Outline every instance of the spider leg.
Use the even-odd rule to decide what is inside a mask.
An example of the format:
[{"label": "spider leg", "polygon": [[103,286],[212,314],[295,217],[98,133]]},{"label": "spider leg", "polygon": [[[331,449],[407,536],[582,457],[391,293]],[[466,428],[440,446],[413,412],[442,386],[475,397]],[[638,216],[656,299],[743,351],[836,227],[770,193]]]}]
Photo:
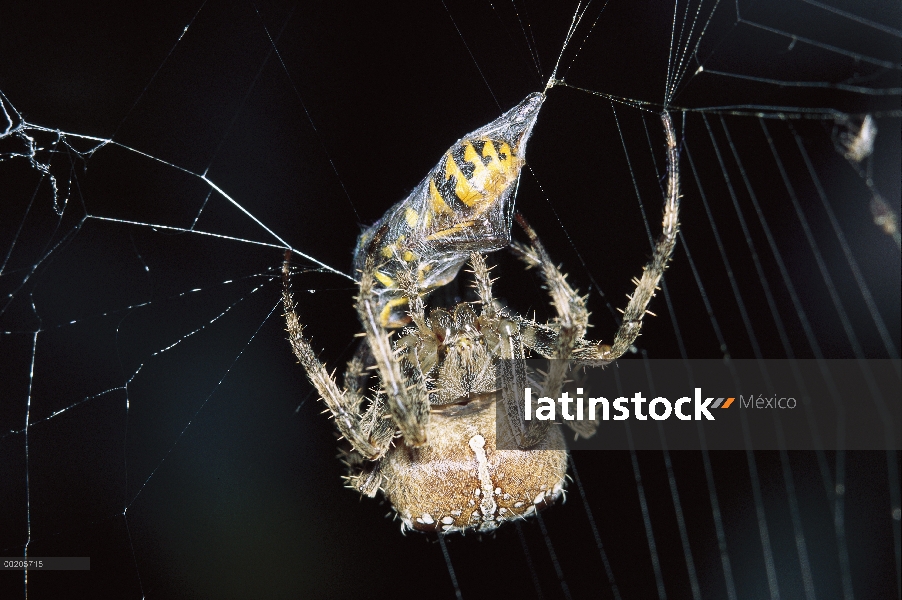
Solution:
[{"label": "spider leg", "polygon": [[[663,112],[661,116],[667,142],[668,181],[661,233],[655,245],[652,259],[644,266],[641,278],[633,280],[636,286],[623,313],[623,319],[611,345],[597,344],[584,340],[585,327],[580,327],[585,310],[584,300],[576,295],[550,260],[532,230],[520,215],[516,218],[530,238],[532,245],[513,244],[512,249],[529,266],[540,267],[558,314],[560,333],[553,328],[526,321],[524,332],[526,345],[548,358],[569,358],[588,366],[597,366],[609,363],[623,355],[639,336],[647,307],[653,297],[675,248],[679,226],[679,186],[678,155],[675,133],[670,115]],[[561,342],[559,335],[569,338]],[[569,348],[569,354],[562,351]]]},{"label": "spider leg", "polygon": [[482,310],[478,320],[487,339],[493,347],[494,352],[500,359],[497,364],[497,376],[500,380],[502,397],[508,421],[519,447],[527,449],[544,440],[551,422],[536,420],[525,421],[523,400],[528,381],[524,360],[524,345],[519,322],[498,313],[491,289],[492,282],[484,257],[477,253],[471,253],[470,263],[475,280],[475,286],[482,305]]},{"label": "spider leg", "polygon": [[493,281],[490,276],[490,269],[487,265],[484,256],[475,252],[470,254],[470,263],[471,271],[474,275],[474,287],[482,305],[482,314],[487,320],[497,316],[497,308],[491,290]]},{"label": "spider leg", "polygon": [[512,251],[529,267],[538,267],[557,314],[554,327],[543,326],[528,320],[523,320],[525,344],[549,359],[549,365],[543,381],[544,394],[553,398],[557,396],[564,384],[571,369],[569,360],[585,335],[588,325],[589,314],[585,304],[585,298],[580,296],[566,281],[566,276],[555,266],[536,233],[521,214],[516,214],[516,220],[530,239],[530,245],[516,243],[512,244]]},{"label": "spider leg", "polygon": [[[392,436],[376,435],[375,444],[370,433],[374,430],[364,426],[360,412],[361,397],[355,387],[340,390],[334,379],[327,371],[325,367],[317,358],[310,344],[303,335],[303,327],[298,316],[290,286],[288,261],[291,253],[287,251],[283,268],[283,286],[282,297],[290,343],[295,354],[311,382],[317,390],[330,411],[342,436],[346,438],[355,450],[366,459],[373,460],[380,458],[386,452]],[[345,381],[355,380],[354,375]]]},{"label": "spider leg", "polygon": [[511,245],[511,249],[529,268],[538,267],[557,314],[557,321],[560,326],[554,356],[558,358],[567,358],[570,350],[575,347],[576,341],[584,336],[588,325],[589,314],[585,305],[585,298],[578,295],[566,280],[566,276],[553,263],[547,251],[535,232],[522,214],[517,213],[515,219],[530,239],[530,246],[516,242]]},{"label": "spider leg", "polygon": [[[344,376],[343,391],[349,402],[354,402],[360,417],[357,427],[383,454],[388,449],[395,434],[395,426],[391,418],[383,396],[377,395],[368,402],[365,409],[361,411],[365,397],[365,392],[371,375],[369,369],[375,363],[367,341],[362,339],[352,359],[348,362]],[[381,487],[383,482],[380,460],[369,460],[357,451],[340,448],[342,459],[350,471],[344,477],[347,486],[369,497],[374,497]]]},{"label": "spider leg", "polygon": [[347,363],[343,379],[343,387],[345,394],[351,395],[362,401],[370,375],[366,369],[375,363],[368,345],[364,338],[358,346],[353,357]]},{"label": "spider leg", "polygon": [[419,389],[421,380],[409,388],[401,372],[401,367],[390,342],[389,334],[381,324],[379,316],[379,310],[373,291],[375,266],[372,258],[368,258],[361,274],[360,289],[357,301],[357,310],[380,375],[381,384],[387,398],[389,411],[407,443],[412,446],[419,446],[426,443],[426,427],[429,415],[429,403],[425,391]]},{"label": "spider leg", "polygon": [[406,367],[405,374],[414,381],[413,388],[416,392],[418,398],[426,399],[422,402],[428,412],[430,405],[430,394],[427,389],[426,376],[438,362],[438,341],[434,332],[427,321],[425,313],[425,306],[417,279],[412,269],[405,269],[398,272],[398,284],[403,293],[409,309],[408,314],[413,324],[417,329],[417,334],[404,336],[395,346],[395,353],[404,356]]},{"label": "spider leg", "polygon": [[524,347],[518,322],[502,317],[498,322],[498,331],[500,335],[498,370],[497,374],[501,384],[502,397],[506,410],[507,418],[519,447],[527,449],[544,440],[552,421],[538,420],[525,421],[523,397],[528,383],[524,359]]},{"label": "spider leg", "polygon": [[[517,215],[517,220],[530,239],[531,246],[514,243],[512,249],[529,267],[539,267],[558,314],[556,326],[542,325],[526,319],[520,319],[524,344],[540,354],[551,360],[544,384],[546,394],[553,397],[563,385],[572,360],[578,365],[601,366],[621,357],[632,345],[640,334],[643,317],[674,251],[679,227],[679,179],[676,137],[670,116],[665,112],[661,116],[667,142],[668,183],[663,216],[662,233],[656,242],[652,258],[643,268],[642,278],[633,280],[637,289],[629,296],[630,301],[623,313],[624,317],[611,346],[591,342],[583,339],[589,318],[584,301],[568,284],[565,277],[552,262],[536,234],[521,215]],[[595,433],[595,424],[567,422],[578,435],[589,437]]]},{"label": "spider leg", "polygon": [[375,363],[372,354],[365,338],[358,347],[354,357],[348,362],[344,376],[344,383],[343,388],[345,396],[354,401],[360,418],[359,426],[368,437],[368,439],[373,440],[376,446],[384,450],[388,448],[395,431],[394,424],[391,420],[384,398],[378,395],[371,400],[364,411],[360,411],[364,398],[365,387],[370,377],[368,368]]},{"label": "spider leg", "polygon": [[596,351],[597,358],[605,360],[613,360],[619,357],[629,349],[640,334],[643,318],[647,311],[647,307],[656,290],[675,248],[679,226],[679,210],[680,188],[678,165],[678,153],[675,133],[671,118],[667,112],[662,112],[661,117],[665,132],[667,147],[667,165],[668,179],[662,223],[662,232],[655,244],[652,258],[643,268],[643,274],[638,280],[634,279],[636,286],[634,293],[628,296],[629,302],[623,313],[623,319],[609,351]]}]

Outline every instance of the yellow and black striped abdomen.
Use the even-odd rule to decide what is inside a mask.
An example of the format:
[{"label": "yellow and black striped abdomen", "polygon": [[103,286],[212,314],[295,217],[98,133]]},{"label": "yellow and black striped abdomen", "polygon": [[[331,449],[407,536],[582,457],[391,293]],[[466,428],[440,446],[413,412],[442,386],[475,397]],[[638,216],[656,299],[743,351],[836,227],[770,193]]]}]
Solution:
[{"label": "yellow and black striped abdomen", "polygon": [[544,96],[533,93],[518,105],[488,125],[473,132],[453,145],[407,198],[393,206],[377,223],[361,234],[355,252],[354,267],[359,271],[365,267],[368,258],[372,258],[375,269],[373,276],[380,285],[373,292],[379,296],[382,326],[399,327],[407,322],[406,301],[398,287],[397,278],[401,270],[409,271],[418,283],[420,292],[424,294],[451,281],[472,252],[489,252],[509,245],[515,194],[526,142]]},{"label": "yellow and black striped abdomen", "polygon": [[521,161],[513,154],[508,143],[500,140],[483,139],[479,140],[463,140],[447,152],[438,166],[429,177],[429,204],[423,219],[428,239],[433,240],[456,235],[475,224],[481,215],[494,206],[504,201],[505,192],[515,183],[519,175]]}]

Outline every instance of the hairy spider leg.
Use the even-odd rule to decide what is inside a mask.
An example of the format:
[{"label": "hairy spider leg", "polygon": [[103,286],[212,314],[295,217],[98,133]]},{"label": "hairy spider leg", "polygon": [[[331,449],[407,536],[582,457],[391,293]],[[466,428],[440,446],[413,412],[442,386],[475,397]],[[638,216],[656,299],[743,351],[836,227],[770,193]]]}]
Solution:
[{"label": "hairy spider leg", "polygon": [[410,386],[406,384],[390,340],[390,334],[382,324],[380,317],[381,308],[373,291],[375,283],[374,273],[376,269],[373,257],[368,257],[361,275],[359,294],[357,298],[357,311],[378,369],[383,392],[387,398],[389,410],[407,444],[414,447],[427,443],[426,428],[429,416],[429,403],[424,381],[420,378]]},{"label": "hairy spider leg", "polygon": [[[514,242],[510,249],[530,268],[535,267],[539,270],[557,313],[555,326],[543,325],[521,318],[520,325],[523,331],[523,344],[552,361],[541,385],[546,396],[556,397],[572,369],[572,363],[587,366],[603,366],[620,357],[630,348],[640,334],[643,316],[648,313],[647,308],[674,251],[678,231],[679,193],[678,155],[671,117],[665,112],[661,116],[667,142],[668,184],[663,216],[662,233],[656,243],[652,258],[644,268],[642,277],[634,280],[636,287],[624,312],[624,317],[611,346],[584,340],[589,315],[585,303],[586,297],[582,297],[567,283],[565,275],[555,266],[536,233],[520,213],[515,218],[530,240],[530,246]],[[590,422],[566,422],[577,434],[589,437],[594,434],[596,426]],[[520,410],[516,407],[508,407],[510,413]]]},{"label": "hairy spider leg", "polygon": [[667,159],[668,181],[662,224],[662,232],[655,245],[652,259],[644,266],[641,278],[633,280],[636,286],[623,313],[623,319],[611,346],[581,340],[589,319],[584,297],[580,297],[567,283],[565,277],[553,263],[534,231],[520,214],[516,219],[530,239],[530,246],[514,243],[511,249],[529,267],[538,267],[558,314],[559,328],[544,326],[526,320],[525,342],[527,346],[547,358],[571,359],[587,366],[602,366],[622,356],[632,345],[640,334],[642,322],[650,302],[673,254],[679,228],[679,189],[678,154],[674,129],[670,115],[666,112],[661,115],[667,143]]},{"label": "hairy spider leg", "polygon": [[[303,335],[303,327],[297,314],[296,307],[290,287],[290,272],[289,263],[291,252],[286,251],[282,272],[283,278],[282,298],[290,344],[294,353],[331,413],[342,436],[347,439],[354,449],[367,459],[374,460],[384,455],[389,446],[393,432],[382,424],[380,419],[372,419],[373,415],[361,415],[360,410],[362,398],[357,387],[362,366],[362,359],[357,362],[352,358],[345,380],[345,388],[341,389],[316,356],[310,344]],[[377,411],[379,403],[372,403],[370,408]]]},{"label": "hairy spider leg", "polygon": [[669,113],[664,112],[660,115],[663,124],[667,146],[667,167],[668,179],[662,223],[662,232],[655,244],[652,258],[643,268],[643,274],[636,284],[636,288],[633,294],[628,296],[629,302],[623,313],[623,319],[609,351],[599,358],[613,360],[623,355],[632,345],[640,334],[643,318],[647,312],[647,307],[656,291],[675,249],[679,227],[679,211],[680,187],[678,165],[679,157],[673,124]]},{"label": "hairy spider leg", "polygon": [[550,422],[535,420],[526,421],[522,401],[528,381],[524,360],[525,356],[524,345],[520,324],[517,320],[498,314],[492,294],[492,282],[484,257],[476,252],[470,255],[470,264],[475,280],[475,287],[482,303],[482,309],[479,319],[487,331],[493,333],[496,339],[492,340],[497,346],[497,353],[500,358],[497,375],[501,385],[502,400],[506,410],[507,419],[519,447],[524,449],[532,447],[546,438]]}]

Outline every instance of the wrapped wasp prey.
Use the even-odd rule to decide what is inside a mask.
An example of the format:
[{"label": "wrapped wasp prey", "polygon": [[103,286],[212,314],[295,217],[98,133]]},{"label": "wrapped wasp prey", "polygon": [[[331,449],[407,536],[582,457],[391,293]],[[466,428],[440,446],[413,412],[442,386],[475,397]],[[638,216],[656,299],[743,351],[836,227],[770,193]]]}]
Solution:
[{"label": "wrapped wasp prey", "polygon": [[453,280],[472,252],[485,253],[501,249],[510,244],[515,201],[526,145],[544,99],[544,94],[533,93],[497,119],[458,140],[409,196],[389,209],[381,219],[359,236],[354,257],[354,272],[361,273],[371,259],[381,325],[386,328],[398,328],[409,322],[406,298],[397,278],[404,271],[414,276],[419,294],[423,295]]}]

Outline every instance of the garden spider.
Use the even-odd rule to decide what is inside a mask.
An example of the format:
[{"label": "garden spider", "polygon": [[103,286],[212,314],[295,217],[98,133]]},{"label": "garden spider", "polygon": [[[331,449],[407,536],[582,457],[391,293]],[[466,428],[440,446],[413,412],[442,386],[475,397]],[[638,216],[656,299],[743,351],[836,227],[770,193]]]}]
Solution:
[{"label": "garden spider", "polygon": [[[491,531],[506,521],[528,516],[561,498],[567,470],[567,453],[561,429],[547,421],[525,421],[519,392],[528,381],[523,359],[528,351],[555,360],[536,385],[547,396],[555,397],[565,381],[568,363],[593,367],[610,363],[628,350],[639,335],[644,314],[675,247],[678,224],[679,188],[676,141],[670,115],[661,114],[667,141],[668,178],[662,233],[623,314],[623,320],[611,346],[585,340],[589,314],[584,302],[553,263],[537,235],[520,214],[515,217],[530,242],[510,244],[510,216],[524,148],[544,95],[535,93],[497,120],[460,140],[414,192],[359,238],[356,260],[361,270],[356,306],[363,329],[361,345],[345,371],[343,389],[339,388],[304,336],[289,284],[289,250],[283,265],[283,303],[291,347],[351,448],[343,453],[350,472],[347,485],[372,498],[381,490],[401,519],[403,529],[446,532],[474,530]],[[538,268],[558,316],[543,325],[504,309],[492,295],[492,283],[483,253],[506,245],[530,268]],[[450,311],[436,307],[427,314],[423,296],[454,278],[465,261],[469,261],[481,307],[478,315],[470,303],[460,302]],[[595,423],[570,422],[575,432],[586,437],[595,433]],[[380,387],[367,398],[364,393],[371,369],[377,371]],[[507,422],[496,428],[496,418]],[[495,237],[485,234],[494,226]]]}]

